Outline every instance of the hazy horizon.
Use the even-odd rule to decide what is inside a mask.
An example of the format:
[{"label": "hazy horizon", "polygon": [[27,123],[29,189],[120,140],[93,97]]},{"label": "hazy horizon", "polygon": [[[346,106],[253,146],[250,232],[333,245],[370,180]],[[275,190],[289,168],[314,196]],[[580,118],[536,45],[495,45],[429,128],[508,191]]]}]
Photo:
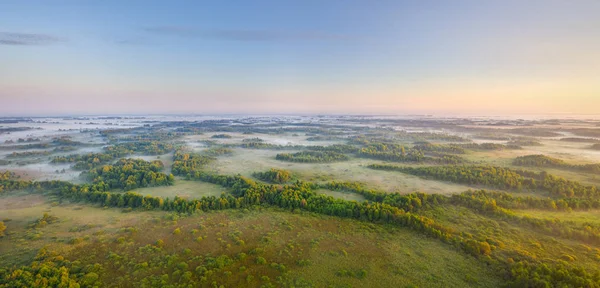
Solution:
[{"label": "hazy horizon", "polygon": [[67,1],[5,1],[0,5],[0,116],[163,114],[384,114],[555,115],[594,115],[600,106],[600,25],[600,2],[596,1],[466,1],[434,2],[384,1],[375,6],[357,1],[305,2],[301,5],[272,1],[200,4],[190,1],[161,2],[151,1],[113,1],[91,2]]}]

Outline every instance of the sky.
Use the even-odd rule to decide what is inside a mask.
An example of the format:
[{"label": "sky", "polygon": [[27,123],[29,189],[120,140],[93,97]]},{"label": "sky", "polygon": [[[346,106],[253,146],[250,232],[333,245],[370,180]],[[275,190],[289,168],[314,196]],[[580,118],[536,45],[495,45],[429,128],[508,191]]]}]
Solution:
[{"label": "sky", "polygon": [[322,114],[475,114],[480,115],[539,114],[600,114],[600,0],[555,0],[355,1],[351,0],[305,1],[110,1],[55,1],[1,0],[0,5],[0,116],[111,114]]}]

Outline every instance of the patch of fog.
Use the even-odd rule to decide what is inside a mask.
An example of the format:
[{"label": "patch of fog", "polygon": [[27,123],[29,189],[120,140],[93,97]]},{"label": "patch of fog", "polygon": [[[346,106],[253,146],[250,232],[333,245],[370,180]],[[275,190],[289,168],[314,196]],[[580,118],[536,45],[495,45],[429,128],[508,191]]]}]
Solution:
[{"label": "patch of fog", "polygon": [[71,151],[65,154],[84,154],[95,153],[99,153],[103,151],[103,147],[101,146],[95,146],[91,147],[83,147],[73,151]]},{"label": "patch of fog", "polygon": [[20,166],[13,165],[3,166],[3,167],[16,173],[27,179],[39,181],[60,180],[78,183],[83,182],[80,178],[81,171],[76,171],[71,169],[71,164],[69,163],[59,164],[37,163]]},{"label": "patch of fog", "polygon": [[472,142],[478,144],[488,143],[501,144],[505,144],[508,142],[505,140],[500,140],[482,139],[472,139]]}]

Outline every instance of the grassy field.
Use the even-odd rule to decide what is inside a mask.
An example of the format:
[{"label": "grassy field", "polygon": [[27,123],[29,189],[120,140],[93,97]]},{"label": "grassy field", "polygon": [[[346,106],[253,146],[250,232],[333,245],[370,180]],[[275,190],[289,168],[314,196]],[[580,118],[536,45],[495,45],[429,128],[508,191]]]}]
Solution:
[{"label": "grassy field", "polygon": [[227,193],[227,190],[218,185],[196,181],[189,181],[177,179],[174,186],[140,188],[133,191],[141,194],[161,197],[166,198],[173,198],[177,196],[184,198],[198,198],[212,196],[218,197],[223,193]]},{"label": "grassy field", "polygon": [[335,198],[343,199],[349,201],[357,201],[362,202],[360,201],[365,201],[364,197],[356,193],[350,192],[337,191],[333,191],[325,189],[321,189],[314,191],[319,194],[323,194],[334,197]]},{"label": "grassy field", "polygon": [[[316,216],[311,214],[294,214],[269,209],[260,211],[225,211],[205,214],[138,226],[134,233],[116,235],[125,240],[86,244],[73,251],[70,257],[86,263],[97,263],[113,268],[113,263],[106,260],[109,253],[132,257],[135,263],[146,261],[143,256],[136,256],[129,254],[147,245],[154,245],[159,239],[164,241],[161,251],[154,253],[155,257],[162,255],[190,263],[190,267],[183,265],[181,271],[193,270],[194,259],[212,257],[235,259],[217,270],[205,281],[209,284],[213,281],[226,287],[257,287],[269,283],[279,286],[283,283],[302,283],[316,287],[431,287],[435,286],[456,287],[497,287],[501,282],[493,273],[477,263],[475,259],[462,255],[439,242],[406,230],[331,217]],[[100,277],[104,285],[113,285],[125,279],[135,284],[143,280],[144,272],[134,273],[133,265],[123,265],[121,269],[111,269]],[[342,271],[349,271],[363,276],[348,276]],[[245,253],[245,257],[240,259],[240,253]]]},{"label": "grassy field", "polygon": [[[494,253],[511,257],[530,257],[550,262],[555,262],[567,255],[573,257],[581,267],[597,267],[600,263],[600,251],[599,247],[580,241],[557,236],[523,224],[483,215],[462,207],[444,206],[422,213],[449,227],[471,234],[476,238],[485,239],[494,239],[498,242]],[[534,210],[516,211],[517,215],[528,216],[533,218],[548,219],[559,218],[564,221],[572,220],[575,225],[580,225],[599,216],[598,211],[588,212],[575,212],[571,213],[561,212],[551,212]],[[597,224],[597,219],[592,221]]]},{"label": "grassy field", "polygon": [[348,161],[333,163],[294,163],[275,160],[275,155],[282,152],[269,150],[235,149],[233,156],[221,158],[209,165],[208,169],[217,173],[231,175],[239,174],[250,177],[254,171],[265,171],[271,168],[277,168],[291,171],[295,177],[301,180],[313,182],[327,182],[332,180],[341,181],[356,181],[365,183],[367,187],[390,192],[398,192],[408,193],[416,191],[423,191],[429,193],[445,194],[458,193],[468,190],[470,187],[463,185],[428,180],[404,174],[385,171],[378,171],[366,168],[367,165],[379,162],[374,160],[355,158]]},{"label": "grassy field", "polygon": [[[0,221],[4,221],[7,227],[7,236],[0,239],[0,266],[8,267],[14,264],[23,264],[31,262],[39,249],[43,247],[48,247],[58,251],[67,252],[75,246],[66,244],[74,238],[87,238],[87,242],[94,238],[103,237],[122,227],[136,225],[164,213],[157,211],[133,211],[129,213],[123,213],[117,209],[106,209],[73,203],[60,203],[51,197],[22,192],[0,197]],[[46,213],[58,217],[58,221],[43,227],[33,228],[28,226],[42,217]]]}]

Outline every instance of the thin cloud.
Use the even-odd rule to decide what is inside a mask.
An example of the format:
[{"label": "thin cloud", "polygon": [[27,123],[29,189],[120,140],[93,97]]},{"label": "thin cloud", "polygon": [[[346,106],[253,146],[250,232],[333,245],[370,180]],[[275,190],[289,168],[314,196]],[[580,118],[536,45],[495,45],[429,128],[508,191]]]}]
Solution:
[{"label": "thin cloud", "polygon": [[53,44],[60,42],[64,42],[65,40],[61,38],[46,34],[32,33],[24,33],[4,32],[0,32],[0,45],[30,46],[46,45]]},{"label": "thin cloud", "polygon": [[223,29],[209,30],[190,27],[178,26],[155,26],[142,29],[147,32],[158,35],[176,36],[180,37],[199,38],[219,40],[236,41],[287,41],[312,40],[333,40],[346,39],[347,37],[340,35],[319,32],[317,31],[285,31],[263,30],[231,30]]}]

